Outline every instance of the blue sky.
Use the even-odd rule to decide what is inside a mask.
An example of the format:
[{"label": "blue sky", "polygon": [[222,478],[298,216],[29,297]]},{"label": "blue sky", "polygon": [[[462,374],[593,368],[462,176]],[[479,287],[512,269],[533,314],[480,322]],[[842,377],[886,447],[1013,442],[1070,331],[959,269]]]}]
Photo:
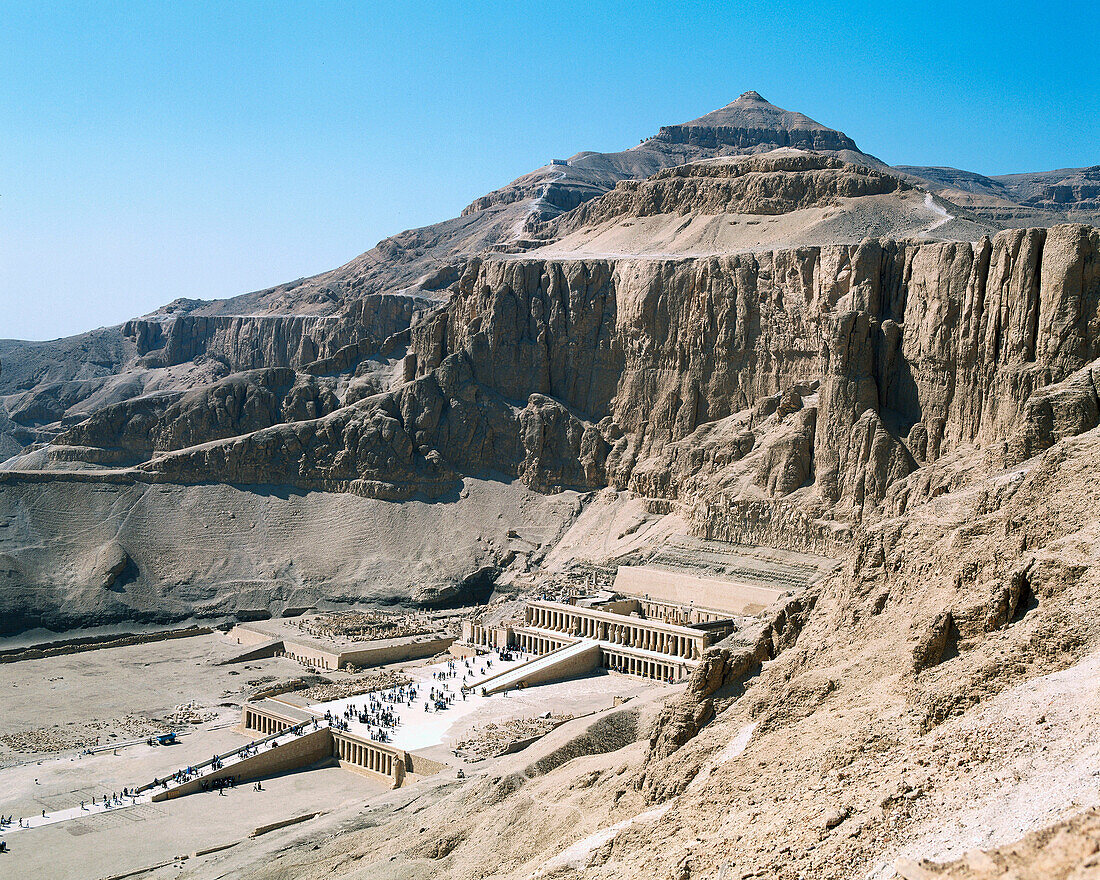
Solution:
[{"label": "blue sky", "polygon": [[45,339],[117,323],[181,296],[216,299],[334,268],[396,231],[453,216],[470,200],[559,155],[629,147],[661,126],[700,116],[750,89],[852,136],[861,148],[892,164],[951,165],[989,174],[1100,164],[1100,67],[1095,54],[1095,11],[1089,2],[1030,4],[776,2],[714,3],[205,3],[12,3],[0,1],[0,337]]}]

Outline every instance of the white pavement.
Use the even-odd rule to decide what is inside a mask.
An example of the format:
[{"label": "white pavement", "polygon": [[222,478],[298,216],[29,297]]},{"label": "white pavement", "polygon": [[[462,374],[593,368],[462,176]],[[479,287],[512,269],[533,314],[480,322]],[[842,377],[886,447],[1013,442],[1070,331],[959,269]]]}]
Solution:
[{"label": "white pavement", "polygon": [[[412,705],[401,702],[385,702],[385,695],[393,695],[402,690],[398,688],[311,705],[307,709],[322,715],[329,710],[337,720],[347,720],[349,732],[371,739],[375,725],[360,723],[356,716],[344,719],[344,711],[349,705],[363,711],[372,699],[383,700],[384,707],[397,716],[397,727],[390,731],[389,744],[407,751],[415,751],[443,743],[449,731],[459,722],[487,705],[510,700],[504,693],[483,697],[476,690],[481,681],[522,665],[534,658],[531,654],[513,651],[511,661],[501,661],[495,653],[470,660],[471,669],[467,669],[464,660],[455,660],[456,677],[438,680],[432,674],[450,670],[447,662],[405,670],[417,686],[418,694]],[[436,711],[432,707],[433,702],[428,696],[433,687],[455,697],[448,708]],[[466,699],[462,699],[463,674],[468,675]],[[425,702],[429,704],[428,712],[424,710]],[[486,664],[491,659],[492,667]]]},{"label": "white pavement", "polygon": [[21,827],[16,819],[12,825],[3,827],[3,832],[14,832],[42,827],[71,819],[105,813],[114,813],[141,804],[151,803],[152,797],[151,792],[135,796],[123,798],[109,806],[101,799],[95,804],[87,803],[82,807],[78,805],[74,807],[23,818]]}]

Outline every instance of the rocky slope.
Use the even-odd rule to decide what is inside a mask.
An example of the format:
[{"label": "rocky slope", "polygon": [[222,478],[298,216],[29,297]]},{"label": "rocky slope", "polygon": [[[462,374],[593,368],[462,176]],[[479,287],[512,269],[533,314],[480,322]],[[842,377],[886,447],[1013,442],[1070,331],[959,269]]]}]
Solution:
[{"label": "rocky slope", "polygon": [[1100,166],[988,177],[959,169],[935,167],[897,166],[896,170],[922,180],[931,190],[989,220],[1015,226],[1038,225],[1068,220],[1095,224],[1100,222]]},{"label": "rocky slope", "polygon": [[212,619],[314,606],[340,608],[356,603],[435,606],[483,601],[501,567],[536,565],[577,512],[579,501],[573,493],[547,497],[500,481],[468,479],[446,505],[412,501],[399,505],[344,493],[300,492],[272,487],[238,488],[216,484],[186,486],[107,481],[72,475],[0,481],[0,637],[43,626],[55,631],[124,621],[161,624],[197,617]]}]

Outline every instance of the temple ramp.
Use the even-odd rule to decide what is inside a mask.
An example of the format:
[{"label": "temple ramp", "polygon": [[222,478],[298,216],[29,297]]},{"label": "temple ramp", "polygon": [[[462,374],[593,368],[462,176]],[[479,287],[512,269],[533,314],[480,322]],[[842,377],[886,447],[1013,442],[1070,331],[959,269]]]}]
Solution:
[{"label": "temple ramp", "polygon": [[[214,771],[207,770],[208,762],[196,769],[204,772],[181,783],[171,783],[163,790],[153,792],[151,800],[155,802],[172,799],[201,791],[205,782],[208,789],[213,783],[232,777],[239,783],[262,779],[333,761],[333,734],[330,728],[324,726],[299,734],[290,734],[286,731],[267,738],[258,753],[245,757],[225,755],[222,768]],[[276,739],[284,741],[275,748],[271,748],[270,741]]]},{"label": "temple ramp", "polygon": [[598,640],[583,639],[533,659],[523,664],[476,683],[469,688],[489,695],[516,688],[557,681],[583,675],[596,669],[600,665],[601,649]]}]

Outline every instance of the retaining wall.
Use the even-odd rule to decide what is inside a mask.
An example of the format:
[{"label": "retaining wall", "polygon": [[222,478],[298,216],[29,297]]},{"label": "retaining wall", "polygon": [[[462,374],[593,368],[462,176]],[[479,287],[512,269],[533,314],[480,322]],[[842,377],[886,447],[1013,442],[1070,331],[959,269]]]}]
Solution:
[{"label": "retaining wall", "polygon": [[214,781],[234,777],[243,782],[260,779],[292,770],[330,762],[332,758],[332,733],[327,727],[293,739],[273,749],[267,749],[214,772],[154,794],[152,798],[154,802],[172,799],[200,791]]},{"label": "retaining wall", "polygon": [[182,629],[159,632],[118,634],[82,638],[49,643],[23,648],[0,651],[0,663],[5,663],[78,653],[87,651],[120,647],[211,634],[212,630],[208,627],[192,626]]}]

